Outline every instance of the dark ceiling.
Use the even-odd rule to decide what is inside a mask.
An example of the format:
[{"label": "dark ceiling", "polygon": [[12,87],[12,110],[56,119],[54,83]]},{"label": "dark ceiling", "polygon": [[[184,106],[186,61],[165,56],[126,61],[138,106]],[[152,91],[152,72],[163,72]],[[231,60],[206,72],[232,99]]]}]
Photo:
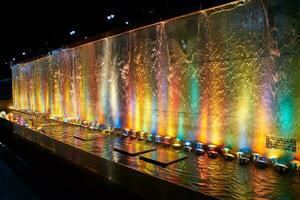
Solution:
[{"label": "dark ceiling", "polygon": [[[125,30],[129,29],[175,16],[197,10],[211,7],[229,2],[234,0],[141,0],[137,1],[131,0],[104,0],[64,1],[36,1],[35,3],[27,1],[7,1],[0,3],[1,30],[0,79],[11,78],[9,64],[15,57],[15,62],[20,62],[46,53],[54,49],[100,34],[113,30]],[[107,16],[112,14],[116,16],[112,20],[108,20]],[[73,35],[69,35],[72,30],[77,32]],[[24,51],[27,55],[21,55]],[[128,20],[129,24],[125,23]]]}]

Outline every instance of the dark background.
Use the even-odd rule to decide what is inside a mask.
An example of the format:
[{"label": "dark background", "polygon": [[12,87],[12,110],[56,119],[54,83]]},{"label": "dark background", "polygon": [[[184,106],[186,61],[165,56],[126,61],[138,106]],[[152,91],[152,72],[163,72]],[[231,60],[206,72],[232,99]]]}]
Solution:
[{"label": "dark background", "polygon": [[[1,35],[0,44],[1,48],[0,59],[0,79],[11,79],[10,62],[15,58],[14,63],[22,62],[40,56],[47,54],[49,51],[79,42],[86,42],[101,37],[131,29],[140,26],[194,11],[215,6],[233,1],[234,0],[138,0],[92,0],[76,1],[38,1],[34,2],[26,1],[6,1],[0,3]],[[116,16],[111,20],[107,20],[107,16],[113,14]],[[76,31],[75,35],[68,34],[73,30]],[[21,55],[24,51],[27,55]],[[124,24],[127,20],[129,24]]]}]

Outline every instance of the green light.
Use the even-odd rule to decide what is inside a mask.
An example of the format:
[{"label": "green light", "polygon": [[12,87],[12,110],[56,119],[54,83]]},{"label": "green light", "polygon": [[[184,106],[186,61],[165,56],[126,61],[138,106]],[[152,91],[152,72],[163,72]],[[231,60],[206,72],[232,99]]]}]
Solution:
[{"label": "green light", "polygon": [[294,108],[292,100],[290,97],[285,97],[287,98],[281,98],[279,102],[279,119],[280,131],[283,135],[287,136],[293,133],[294,125]]},{"label": "green light", "polygon": [[179,115],[178,131],[177,139],[183,140],[184,138],[184,125],[183,127],[184,121],[184,113],[182,112],[180,112]]}]

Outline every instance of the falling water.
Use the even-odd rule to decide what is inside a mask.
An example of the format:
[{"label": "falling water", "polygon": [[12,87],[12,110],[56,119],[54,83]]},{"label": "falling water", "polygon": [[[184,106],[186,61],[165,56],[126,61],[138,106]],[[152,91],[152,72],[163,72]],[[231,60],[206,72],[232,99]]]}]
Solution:
[{"label": "falling water", "polygon": [[206,143],[225,144],[238,148],[250,147],[261,153],[268,153],[265,144],[267,135],[272,135],[300,140],[299,125],[300,117],[295,116],[300,107],[298,91],[295,87],[298,80],[291,70],[285,67],[299,67],[291,57],[278,57],[276,46],[269,25],[266,10],[260,0],[238,1],[215,8],[201,11],[161,22],[70,49],[65,49],[49,56],[12,67],[14,108],[46,113],[51,117],[77,119],[117,127],[129,128],[181,138],[192,138]]}]

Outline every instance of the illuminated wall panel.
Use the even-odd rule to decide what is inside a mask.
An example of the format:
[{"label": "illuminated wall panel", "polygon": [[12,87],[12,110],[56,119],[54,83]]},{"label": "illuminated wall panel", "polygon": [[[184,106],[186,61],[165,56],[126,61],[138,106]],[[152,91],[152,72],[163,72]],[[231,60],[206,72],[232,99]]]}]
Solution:
[{"label": "illuminated wall panel", "polygon": [[[266,136],[270,135],[293,139],[300,143],[300,93],[299,26],[296,11],[288,15],[277,12],[276,7],[270,7],[270,13],[260,0],[251,1],[239,1],[219,7],[190,14],[96,41],[77,47],[56,52],[49,56],[13,67],[13,95],[15,108],[45,113],[52,117],[83,120],[118,127],[137,129],[163,135],[168,135],[184,139],[190,138],[207,143],[224,144],[237,148],[249,147],[258,152],[277,156],[285,152],[266,149]],[[299,144],[296,152],[300,153]]]}]

